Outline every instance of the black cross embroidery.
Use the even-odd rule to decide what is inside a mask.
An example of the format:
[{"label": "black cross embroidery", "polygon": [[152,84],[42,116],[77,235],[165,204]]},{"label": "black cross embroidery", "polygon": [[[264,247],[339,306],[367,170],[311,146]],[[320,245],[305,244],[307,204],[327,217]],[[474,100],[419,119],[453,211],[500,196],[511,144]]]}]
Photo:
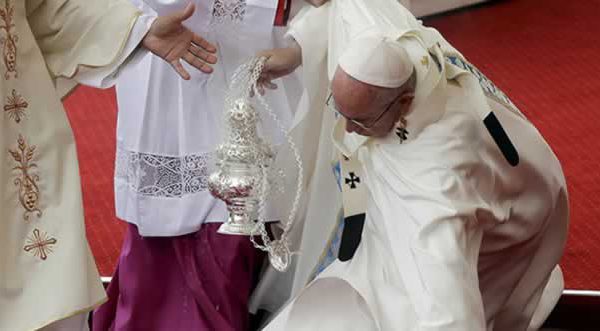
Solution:
[{"label": "black cross embroidery", "polygon": [[396,129],[396,135],[400,138],[400,142],[401,144],[406,140],[408,139],[408,135],[409,133],[405,128],[401,127],[400,127]]},{"label": "black cross embroidery", "polygon": [[358,186],[355,184],[360,183],[360,178],[356,176],[354,172],[350,172],[349,174],[350,178],[345,178],[345,183],[350,186],[351,189],[354,189]]}]

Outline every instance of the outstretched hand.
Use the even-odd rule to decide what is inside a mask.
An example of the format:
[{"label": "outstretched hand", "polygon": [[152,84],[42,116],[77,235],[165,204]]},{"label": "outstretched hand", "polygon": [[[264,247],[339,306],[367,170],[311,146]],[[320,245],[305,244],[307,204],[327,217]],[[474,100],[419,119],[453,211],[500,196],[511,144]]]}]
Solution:
[{"label": "outstretched hand", "polygon": [[265,88],[270,89],[276,89],[277,85],[272,82],[274,80],[290,74],[302,63],[302,55],[300,46],[294,42],[294,45],[284,48],[273,49],[260,52],[258,56],[266,57],[266,61],[257,85],[258,91],[261,95],[264,94]]},{"label": "outstretched hand", "polygon": [[194,33],[181,23],[194,14],[195,6],[190,3],[184,10],[171,15],[158,17],[151,26],[147,34],[142,41],[142,45],[156,55],[167,61],[182,78],[186,80],[190,80],[190,75],[184,68],[181,63],[182,59],[192,66],[205,73],[212,73],[213,70],[212,65],[217,62],[216,51],[216,47],[210,43],[205,39]]}]

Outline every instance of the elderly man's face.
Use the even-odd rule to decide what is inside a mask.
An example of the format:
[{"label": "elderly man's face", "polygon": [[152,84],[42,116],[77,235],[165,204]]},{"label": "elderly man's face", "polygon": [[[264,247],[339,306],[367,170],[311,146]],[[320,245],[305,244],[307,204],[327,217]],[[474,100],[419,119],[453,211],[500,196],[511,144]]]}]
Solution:
[{"label": "elderly man's face", "polygon": [[407,112],[413,98],[412,94],[401,89],[391,89],[378,87],[363,83],[354,79],[338,68],[334,76],[332,83],[332,92],[333,98],[330,102],[342,116],[346,118],[346,131],[355,133],[366,136],[381,137],[386,135],[392,130],[402,114]]}]

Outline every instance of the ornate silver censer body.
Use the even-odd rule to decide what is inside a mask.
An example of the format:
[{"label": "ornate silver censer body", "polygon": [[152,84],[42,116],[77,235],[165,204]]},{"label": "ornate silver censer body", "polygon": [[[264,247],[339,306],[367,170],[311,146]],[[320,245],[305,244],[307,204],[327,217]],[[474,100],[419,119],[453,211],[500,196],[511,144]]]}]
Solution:
[{"label": "ornate silver censer body", "polygon": [[229,213],[228,220],[219,228],[218,233],[236,235],[252,235],[256,232],[255,227],[261,226],[255,222],[258,218],[258,204],[264,179],[263,177],[273,158],[273,150],[258,137],[257,128],[258,114],[248,101],[242,98],[234,101],[231,108],[226,110],[225,115],[229,130],[227,141],[218,146],[216,153],[217,157],[216,164],[218,170],[210,175],[208,183],[210,192],[216,197],[225,202]]},{"label": "ornate silver censer body", "polygon": [[[270,263],[276,270],[285,271],[289,266],[291,254],[288,237],[299,203],[303,181],[302,163],[297,149],[291,137],[263,97],[257,93],[257,84],[266,58],[253,58],[238,68],[234,74],[225,102],[225,127],[227,131],[225,142],[218,146],[216,153],[216,171],[210,175],[208,184],[211,194],[225,202],[229,215],[227,221],[218,229],[220,233],[234,235],[249,235],[254,246],[268,253]],[[293,152],[298,170],[295,196],[287,220],[281,219],[283,231],[277,240],[270,240],[265,227],[266,218],[266,201],[271,189],[270,176],[274,154],[272,148],[259,136],[258,127],[260,116],[251,102],[253,94],[259,102],[262,108],[274,121],[285,135],[290,148]],[[256,241],[254,236],[260,236],[262,243]]]}]

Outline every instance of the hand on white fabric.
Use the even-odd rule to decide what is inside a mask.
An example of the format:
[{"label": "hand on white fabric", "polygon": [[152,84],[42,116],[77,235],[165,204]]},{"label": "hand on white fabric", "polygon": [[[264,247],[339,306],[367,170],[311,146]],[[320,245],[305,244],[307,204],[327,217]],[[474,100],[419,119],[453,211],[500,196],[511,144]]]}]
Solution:
[{"label": "hand on white fabric", "polygon": [[258,81],[258,91],[262,96],[265,88],[272,89],[276,89],[277,85],[272,82],[272,80],[285,76],[295,71],[296,68],[302,64],[302,57],[300,45],[294,41],[293,45],[289,47],[268,50],[260,52],[257,56],[262,56],[267,58],[260,77]]},{"label": "hand on white fabric", "polygon": [[211,65],[217,63],[216,51],[216,47],[210,43],[205,39],[194,33],[181,23],[194,14],[195,6],[190,3],[184,10],[171,15],[158,17],[152,24],[149,31],[142,41],[142,45],[156,55],[167,61],[182,78],[186,80],[190,80],[190,75],[184,68],[181,63],[182,59],[199,70],[205,73],[212,73],[213,69]]},{"label": "hand on white fabric", "polygon": [[304,0],[308,3],[314,6],[315,7],[319,7],[328,2],[330,0]]}]

